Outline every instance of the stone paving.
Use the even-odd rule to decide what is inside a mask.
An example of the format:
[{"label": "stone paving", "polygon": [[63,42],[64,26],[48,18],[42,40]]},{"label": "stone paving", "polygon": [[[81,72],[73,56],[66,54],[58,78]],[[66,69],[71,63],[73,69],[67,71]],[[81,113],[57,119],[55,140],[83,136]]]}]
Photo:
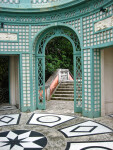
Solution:
[{"label": "stone paving", "polygon": [[84,150],[88,149],[95,150],[97,149],[102,150],[108,149],[106,150],[113,150],[113,115],[92,119],[83,117],[78,113],[74,113],[74,103],[71,101],[47,101],[47,109],[45,110],[39,110],[32,112],[22,113],[17,109],[6,109],[2,111],[1,109],[0,114],[0,150],[15,150],[13,149],[20,150],[36,150],[40,149],[47,150]]}]

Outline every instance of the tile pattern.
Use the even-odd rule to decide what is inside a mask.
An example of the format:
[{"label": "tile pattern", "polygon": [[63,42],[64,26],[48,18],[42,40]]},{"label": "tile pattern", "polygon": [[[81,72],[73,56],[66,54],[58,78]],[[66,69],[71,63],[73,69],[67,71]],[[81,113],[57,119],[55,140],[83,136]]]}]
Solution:
[{"label": "tile pattern", "polygon": [[41,150],[46,146],[47,142],[47,140],[45,136],[44,135],[34,131],[24,130],[17,130],[13,131],[9,131],[0,133],[0,150]]},{"label": "tile pattern", "polygon": [[16,106],[1,106],[0,109],[0,111],[4,111],[17,109]]},{"label": "tile pattern", "polygon": [[113,118],[113,114],[109,115],[109,116]]},{"label": "tile pattern", "polygon": [[20,120],[20,116],[22,115],[19,114],[12,114],[8,115],[1,115],[0,118],[0,126],[4,126],[13,125],[17,125],[18,124]]},{"label": "tile pattern", "polygon": [[98,134],[108,133],[112,133],[113,131],[113,130],[99,123],[97,123],[93,121],[88,121],[81,123],[71,126],[58,130],[61,132],[66,136],[64,137],[73,137],[82,136],[86,136]]},{"label": "tile pattern", "polygon": [[64,115],[48,114],[33,114],[27,124],[34,125],[42,125],[50,127],[52,127],[60,124],[75,118],[77,117],[66,116]]},{"label": "tile pattern", "polygon": [[76,143],[78,142],[73,143],[75,142],[71,143],[69,142],[68,141],[66,150],[75,150],[75,146],[76,148],[76,150],[97,150],[95,149],[102,150],[113,150],[113,141],[104,141],[106,142],[102,141],[104,142],[100,141],[95,141],[97,142],[80,142]]}]

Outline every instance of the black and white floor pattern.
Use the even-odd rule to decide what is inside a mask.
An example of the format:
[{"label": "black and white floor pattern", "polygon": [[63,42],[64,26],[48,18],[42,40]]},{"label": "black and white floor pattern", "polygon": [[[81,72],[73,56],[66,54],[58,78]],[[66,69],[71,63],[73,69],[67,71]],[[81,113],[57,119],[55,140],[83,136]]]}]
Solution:
[{"label": "black and white floor pattern", "polygon": [[109,115],[109,116],[113,118],[113,114]]},{"label": "black and white floor pattern", "polygon": [[47,141],[46,137],[42,134],[34,131],[24,130],[17,130],[13,131],[9,131],[0,133],[0,150],[41,150],[46,146],[47,142]]},{"label": "black and white floor pattern", "polygon": [[48,114],[33,114],[27,124],[34,125],[41,125],[51,127],[55,126],[70,120],[76,118],[76,117],[67,116],[63,115]]},{"label": "black and white floor pattern", "polygon": [[1,106],[0,109],[0,111],[4,111],[17,109],[16,106]]},{"label": "black and white floor pattern", "polygon": [[22,115],[18,114],[11,114],[9,115],[0,115],[0,126],[4,126],[13,125],[17,125],[18,124],[20,120],[20,116]]},{"label": "black and white floor pattern", "polygon": [[108,133],[112,133],[113,131],[113,130],[101,124],[97,123],[93,121],[88,121],[81,123],[71,126],[61,129],[59,131],[64,134],[65,137],[71,137],[86,136],[98,134]]},{"label": "black and white floor pattern", "polygon": [[75,142],[72,143],[68,142],[66,150],[76,150],[74,149],[79,150],[113,150],[113,141],[108,141],[102,142],[98,141],[100,142],[97,141],[95,142],[80,142],[76,143],[78,142],[74,143]]}]

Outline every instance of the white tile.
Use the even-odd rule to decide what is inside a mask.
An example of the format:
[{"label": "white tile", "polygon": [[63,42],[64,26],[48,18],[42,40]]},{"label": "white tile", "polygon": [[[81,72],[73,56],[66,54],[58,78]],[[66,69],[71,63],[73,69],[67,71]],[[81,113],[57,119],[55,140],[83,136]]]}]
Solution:
[{"label": "white tile", "polygon": [[29,137],[29,136],[31,132],[30,130],[29,132],[28,132],[18,135],[18,139],[24,139],[28,137]]},{"label": "white tile", "polygon": [[4,117],[2,120],[2,121],[7,122],[9,122],[11,119],[12,118]]},{"label": "white tile", "polygon": [[109,133],[113,132],[113,130],[101,124],[91,121],[85,121],[87,122],[80,123],[76,125],[71,126],[58,130],[60,131],[67,137],[73,137],[82,136],[93,135],[98,134]]},{"label": "white tile", "polygon": [[21,145],[25,148],[44,148],[42,147],[41,146],[36,144],[32,142],[27,143],[26,141],[26,143],[22,143],[20,142]]},{"label": "white tile", "polygon": [[18,135],[11,131],[10,131],[7,136],[7,138],[12,139],[14,140]]},{"label": "white tile", "polygon": [[0,115],[0,126],[3,126],[14,125],[18,124],[20,119],[20,114],[12,114],[8,115]]},{"label": "white tile", "polygon": [[33,114],[28,122],[28,124],[37,125],[42,125],[52,127],[65,122],[75,118],[77,117],[66,116],[64,115],[48,114]]},{"label": "white tile", "polygon": [[20,146],[16,145],[14,145],[11,150],[24,150],[24,148]]},{"label": "white tile", "polygon": [[30,141],[34,142],[33,141],[39,140],[45,137],[26,137],[28,138],[21,140],[25,142],[26,140],[26,142]]},{"label": "white tile", "polygon": [[113,148],[113,141],[99,142],[101,141],[97,142],[84,142],[72,143],[68,143],[67,146],[66,150],[75,150],[75,146],[76,148],[76,150],[79,150],[84,149],[85,150],[86,149],[91,150],[89,149],[93,150],[97,150],[95,149],[102,150],[108,149],[112,150]]},{"label": "white tile", "polygon": [[10,146],[8,145],[6,146],[0,147],[0,150],[10,150]]}]

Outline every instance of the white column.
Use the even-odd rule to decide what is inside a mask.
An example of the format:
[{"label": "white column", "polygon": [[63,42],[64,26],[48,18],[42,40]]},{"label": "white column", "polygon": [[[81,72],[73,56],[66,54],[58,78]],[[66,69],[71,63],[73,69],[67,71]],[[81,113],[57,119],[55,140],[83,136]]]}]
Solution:
[{"label": "white column", "polygon": [[104,76],[104,50],[101,50],[101,116],[105,116],[105,86],[104,83],[105,85]]},{"label": "white column", "polygon": [[15,61],[13,60],[15,60],[14,57],[15,56],[10,56],[10,104],[12,105],[16,105],[15,98]]},{"label": "white column", "polygon": [[10,104],[13,105],[18,105],[19,108],[20,97],[19,90],[19,57],[17,56],[10,56]]}]

